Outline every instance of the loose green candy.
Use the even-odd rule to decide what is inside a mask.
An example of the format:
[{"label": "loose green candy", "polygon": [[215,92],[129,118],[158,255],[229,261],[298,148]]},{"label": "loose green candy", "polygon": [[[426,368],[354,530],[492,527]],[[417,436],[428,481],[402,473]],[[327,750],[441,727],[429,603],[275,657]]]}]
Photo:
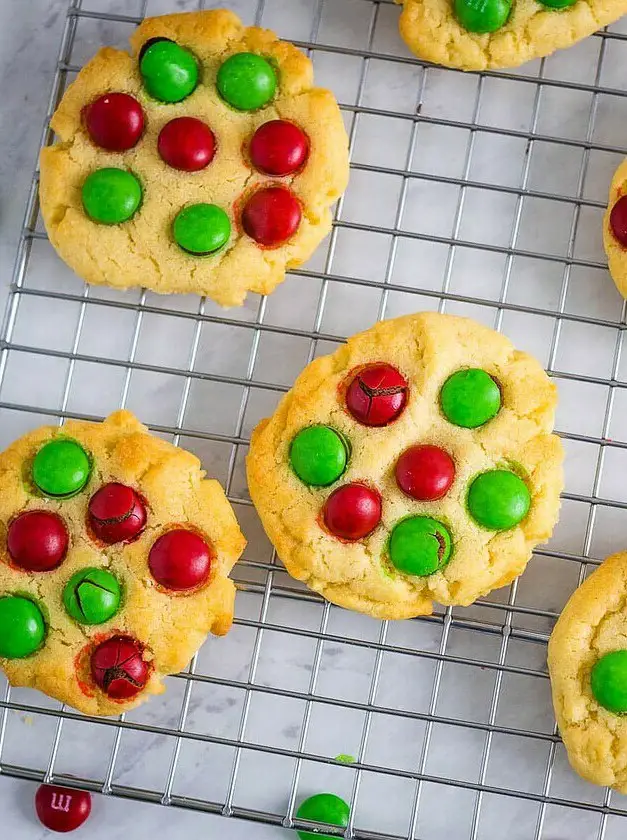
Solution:
[{"label": "loose green candy", "polygon": [[40,608],[32,601],[25,597],[14,595],[0,597],[0,657],[11,659],[23,658],[37,651],[43,643],[46,633],[45,622]]},{"label": "loose green candy", "polygon": [[291,445],[289,455],[292,468],[301,481],[308,485],[317,486],[328,486],[338,479],[342,475],[346,468],[348,457],[347,443],[339,433],[330,427],[322,425],[316,425],[302,429],[294,438]]},{"label": "loose green candy", "polygon": [[120,586],[115,576],[106,570],[97,568],[86,568],[75,573],[68,581],[63,592],[63,603],[68,614],[77,622],[91,625],[103,623],[113,617],[119,608],[121,597]]},{"label": "loose green candy", "polygon": [[[342,798],[330,793],[320,793],[305,799],[300,805],[296,813],[296,818],[321,822],[336,826],[347,827],[351,808]],[[300,840],[332,840],[332,835],[324,834],[310,831],[296,830]]]},{"label": "loose green candy", "polygon": [[34,459],[32,469],[32,476],[35,484],[45,495],[57,497],[67,497],[78,493],[87,483],[91,470],[90,460],[86,452],[76,441],[66,438],[59,438],[50,441],[39,450]]},{"label": "loose green candy", "polygon": [[137,178],[129,172],[118,168],[110,167],[96,170],[87,177],[82,188],[82,200],[85,211],[92,220],[99,223],[110,225],[119,224],[128,220],[133,216],[141,204],[142,196],[141,186]]},{"label": "loose green candy", "polygon": [[223,62],[218,71],[216,83],[219,94],[226,102],[234,108],[241,111],[252,111],[263,107],[274,97],[277,85],[277,77],[274,69],[268,61],[254,53],[242,52],[231,56]]},{"label": "loose green candy", "polygon": [[389,541],[389,554],[392,565],[398,570],[407,574],[417,576],[428,576],[443,568],[451,558],[452,542],[450,534],[446,527],[439,521],[427,516],[412,516],[398,522],[393,529]]},{"label": "loose green candy", "polygon": [[199,203],[184,208],[176,216],[173,225],[173,233],[176,243],[184,250],[195,255],[205,255],[216,252],[228,242],[231,232],[231,225],[228,215],[218,205]]},{"label": "loose green candy", "polygon": [[472,368],[457,371],[448,378],[442,387],[440,394],[440,403],[443,414],[452,424],[466,428],[476,428],[486,423],[497,414],[501,406],[501,395],[499,387],[493,378],[483,370],[478,368]]},{"label": "loose green candy", "polygon": [[146,90],[151,96],[160,101],[170,103],[180,102],[192,93],[198,84],[199,74],[198,64],[192,53],[170,40],[162,39],[151,44],[143,53],[140,60],[140,70]]},{"label": "loose green candy", "polygon": [[499,469],[480,473],[472,482],[468,493],[467,504],[470,514],[477,523],[491,530],[506,530],[512,528],[524,519],[529,510],[531,501],[529,491],[524,481],[511,471]]},{"label": "loose green candy", "polygon": [[623,649],[611,652],[601,657],[594,665],[591,672],[591,690],[598,703],[609,711],[619,714],[627,713],[627,650]]},{"label": "loose green candy", "polygon": [[512,0],[454,0],[454,8],[455,14],[460,23],[467,31],[475,33],[488,33],[497,31],[506,23],[511,10]]}]

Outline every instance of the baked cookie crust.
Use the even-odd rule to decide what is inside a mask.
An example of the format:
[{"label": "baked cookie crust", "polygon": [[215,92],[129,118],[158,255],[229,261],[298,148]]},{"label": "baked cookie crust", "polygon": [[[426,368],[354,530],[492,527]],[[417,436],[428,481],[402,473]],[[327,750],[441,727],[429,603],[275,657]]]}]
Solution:
[{"label": "baked cookie crust", "polygon": [[615,237],[610,224],[610,218],[614,205],[627,194],[627,159],[617,169],[610,184],[608,207],[604,216],[603,225],[603,242],[608,261],[608,268],[618,290],[623,297],[627,297],[627,248]]}]

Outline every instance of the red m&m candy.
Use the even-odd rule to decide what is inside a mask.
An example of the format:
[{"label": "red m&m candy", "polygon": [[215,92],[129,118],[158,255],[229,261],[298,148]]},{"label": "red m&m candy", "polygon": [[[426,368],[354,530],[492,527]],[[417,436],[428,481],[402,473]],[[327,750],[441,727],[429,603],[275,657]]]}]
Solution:
[{"label": "red m&m candy", "polygon": [[333,535],[345,540],[354,541],[364,538],[374,530],[380,522],[382,505],[380,495],[374,490],[361,483],[351,483],[338,488],[328,497],[323,510],[323,519],[326,527]]},{"label": "red m&m candy", "polygon": [[364,367],[354,376],[346,391],[346,406],[351,415],[359,422],[366,426],[377,427],[388,425],[399,417],[406,405],[408,385],[406,380],[397,369],[386,363],[374,363]]},{"label": "red m&m candy", "polygon": [[296,231],[300,223],[302,214],[300,204],[292,192],[286,188],[278,186],[274,186],[258,190],[249,198],[243,210],[241,220],[244,232],[259,244],[268,247],[276,247],[290,239]]},{"label": "red m&m candy", "polygon": [[162,159],[170,166],[178,170],[191,172],[200,170],[206,167],[214,157],[216,146],[214,133],[202,120],[191,117],[181,117],[172,120],[165,125],[159,134],[158,141],[158,152]]},{"label": "red m&m candy", "polygon": [[143,650],[140,644],[130,636],[113,636],[97,646],[91,656],[91,671],[93,679],[100,689],[112,699],[127,699],[132,697],[142,690],[148,680],[148,665],[142,657]]},{"label": "red m&m candy", "polygon": [[618,199],[611,210],[609,222],[613,234],[620,244],[627,248],[627,194]]},{"label": "red m&m candy", "polygon": [[87,130],[94,143],[103,148],[110,151],[125,151],[134,147],[140,138],[144,128],[144,116],[140,103],[133,97],[124,93],[110,93],[102,95],[84,109],[84,119]]},{"label": "red m&m candy", "polygon": [[112,544],[130,540],[137,536],[144,528],[146,521],[146,509],[140,497],[132,488],[117,482],[112,482],[103,486],[91,497],[88,508],[88,519],[92,530],[97,538],[108,544]]},{"label": "red m&m candy", "polygon": [[307,157],[309,149],[308,139],[304,132],[294,123],[284,120],[272,120],[260,126],[254,134],[251,140],[249,150],[250,158],[255,168],[266,174],[279,177],[291,174],[301,168]]},{"label": "red m&m candy", "polygon": [[35,796],[35,805],[37,816],[44,826],[53,831],[63,833],[72,831],[80,827],[89,817],[91,810],[91,796],[89,792],[76,790],[55,785],[42,784],[38,789]]},{"label": "red m&m candy", "polygon": [[455,475],[455,465],[449,454],[439,447],[431,445],[416,445],[406,450],[398,459],[395,470],[396,480],[399,487],[407,496],[420,501],[432,501],[442,498],[449,490]]},{"label": "red m&m candy", "polygon": [[200,536],[191,531],[179,528],[167,532],[157,539],[149,552],[149,568],[155,580],[163,586],[171,590],[182,591],[197,587],[206,581],[210,573],[212,556],[208,545]]},{"label": "red m&m candy", "polygon": [[14,519],[9,526],[7,534],[7,546],[9,554],[14,563],[26,571],[37,572],[49,571],[57,567],[63,560],[67,552],[69,537],[63,521],[57,514],[48,511],[32,510],[21,514]]}]

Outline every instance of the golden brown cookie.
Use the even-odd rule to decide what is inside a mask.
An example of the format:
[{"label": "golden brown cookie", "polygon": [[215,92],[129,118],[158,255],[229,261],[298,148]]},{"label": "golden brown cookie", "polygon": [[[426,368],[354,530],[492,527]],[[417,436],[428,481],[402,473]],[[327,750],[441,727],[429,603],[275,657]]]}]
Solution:
[{"label": "golden brown cookie", "polygon": [[250,493],[268,535],[289,573],[334,603],[382,618],[404,618],[433,612],[433,603],[465,605],[516,578],[524,569],[535,545],[548,538],[557,519],[562,482],[562,446],[552,431],[557,391],[536,360],[514,348],[507,338],[468,319],[433,313],[423,313],[383,322],[352,338],[332,355],[315,360],[302,372],[271,418],[261,422],[253,433],[247,465]]},{"label": "golden brown cookie", "polygon": [[104,47],[80,72],[51,119],[58,143],[41,151],[40,203],[49,238],[61,257],[87,282],[123,288],[142,285],[158,293],[189,292],[208,295],[223,306],[240,305],[248,292],[269,293],[284,279],[285,271],[306,261],[331,227],[330,207],[345,189],[348,175],[348,143],[338,105],[329,91],[314,87],[312,63],[303,53],[268,30],[243,26],[235,14],[221,9],[145,19],[131,37],[132,54]]},{"label": "golden brown cookie", "polygon": [[0,664],[12,685],[34,687],[88,714],[116,714],[140,704],[148,695],[164,691],[162,677],[184,668],[209,633],[226,634],[232,623],[235,588],[228,575],[246,544],[219,482],[205,479],[197,457],[153,436],[128,411],[118,411],[101,423],[69,421],[62,427],[43,427],[25,435],[0,454]]},{"label": "golden brown cookie", "polygon": [[603,222],[603,238],[604,246],[608,260],[608,268],[618,290],[623,297],[627,297],[627,161],[624,161],[618,168],[615,173],[610,186],[608,205]]}]

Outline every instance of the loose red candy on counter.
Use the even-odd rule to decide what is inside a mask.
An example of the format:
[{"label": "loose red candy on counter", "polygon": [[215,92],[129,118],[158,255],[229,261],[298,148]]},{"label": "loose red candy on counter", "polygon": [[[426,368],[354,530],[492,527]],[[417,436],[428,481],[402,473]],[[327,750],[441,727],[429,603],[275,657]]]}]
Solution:
[{"label": "loose red candy on counter", "polygon": [[627,195],[620,197],[613,207],[610,214],[610,226],[613,234],[620,244],[627,248]]},{"label": "loose red candy on counter", "polygon": [[144,127],[144,115],[140,103],[134,98],[126,93],[107,93],[98,98],[84,109],[84,120],[89,134],[94,143],[107,150],[120,152],[128,150],[135,146],[142,134]]},{"label": "loose red candy on counter", "polygon": [[308,139],[304,132],[295,124],[286,120],[272,120],[260,126],[253,135],[250,143],[249,152],[251,160],[256,169],[266,174],[279,177],[291,174],[300,169],[306,160],[309,149]]},{"label": "loose red candy on counter", "polygon": [[9,554],[14,563],[26,571],[35,572],[49,571],[57,567],[64,560],[68,546],[68,533],[62,519],[56,514],[48,511],[32,510],[21,514],[14,519],[9,526],[7,534],[7,546]]},{"label": "loose red candy on counter", "polygon": [[167,532],[157,539],[149,552],[149,565],[151,573],[157,582],[166,588],[177,591],[189,590],[198,586],[206,581],[210,572],[212,559],[210,550],[206,542],[194,532],[184,529],[175,529]]},{"label": "loose red candy on counter", "polygon": [[88,519],[92,530],[97,538],[108,544],[112,544],[133,539],[144,529],[146,521],[146,509],[140,497],[132,488],[117,482],[112,482],[101,487],[90,499],[88,509]]},{"label": "loose red candy on counter", "polygon": [[297,199],[289,189],[278,186],[274,186],[258,190],[249,198],[242,212],[242,225],[245,233],[258,243],[268,247],[276,247],[289,240],[296,231],[301,221],[302,213],[300,205]]},{"label": "loose red candy on counter", "polygon": [[35,796],[35,805],[37,816],[44,826],[50,830],[63,833],[72,831],[80,827],[89,817],[91,810],[91,796],[89,792],[71,789],[55,785],[42,784],[38,789]]},{"label": "loose red candy on counter", "polygon": [[338,488],[328,497],[323,510],[323,517],[325,525],[333,535],[346,540],[355,541],[363,538],[370,534],[380,522],[382,505],[379,493],[363,484],[359,483],[351,483]]},{"label": "loose red candy on counter", "polygon": [[131,698],[142,690],[148,680],[148,666],[142,656],[142,648],[136,640],[127,636],[113,636],[97,646],[91,656],[91,670],[92,676],[99,688],[111,698],[123,700]]},{"label": "loose red candy on counter", "polygon": [[159,134],[158,141],[158,152],[162,159],[170,166],[178,170],[190,172],[201,170],[207,166],[213,158],[216,150],[215,136],[209,127],[199,119],[191,117],[181,117],[172,120],[165,125]]},{"label": "loose red candy on counter", "polygon": [[356,420],[364,425],[374,427],[385,426],[397,419],[406,406],[408,385],[406,380],[397,369],[386,363],[374,363],[364,367],[354,377],[346,390],[346,405],[349,412]]},{"label": "loose red candy on counter", "polygon": [[455,476],[455,465],[449,454],[441,448],[431,445],[416,445],[406,450],[398,459],[395,470],[396,480],[399,487],[406,495],[419,501],[433,501],[441,498],[448,492]]}]

